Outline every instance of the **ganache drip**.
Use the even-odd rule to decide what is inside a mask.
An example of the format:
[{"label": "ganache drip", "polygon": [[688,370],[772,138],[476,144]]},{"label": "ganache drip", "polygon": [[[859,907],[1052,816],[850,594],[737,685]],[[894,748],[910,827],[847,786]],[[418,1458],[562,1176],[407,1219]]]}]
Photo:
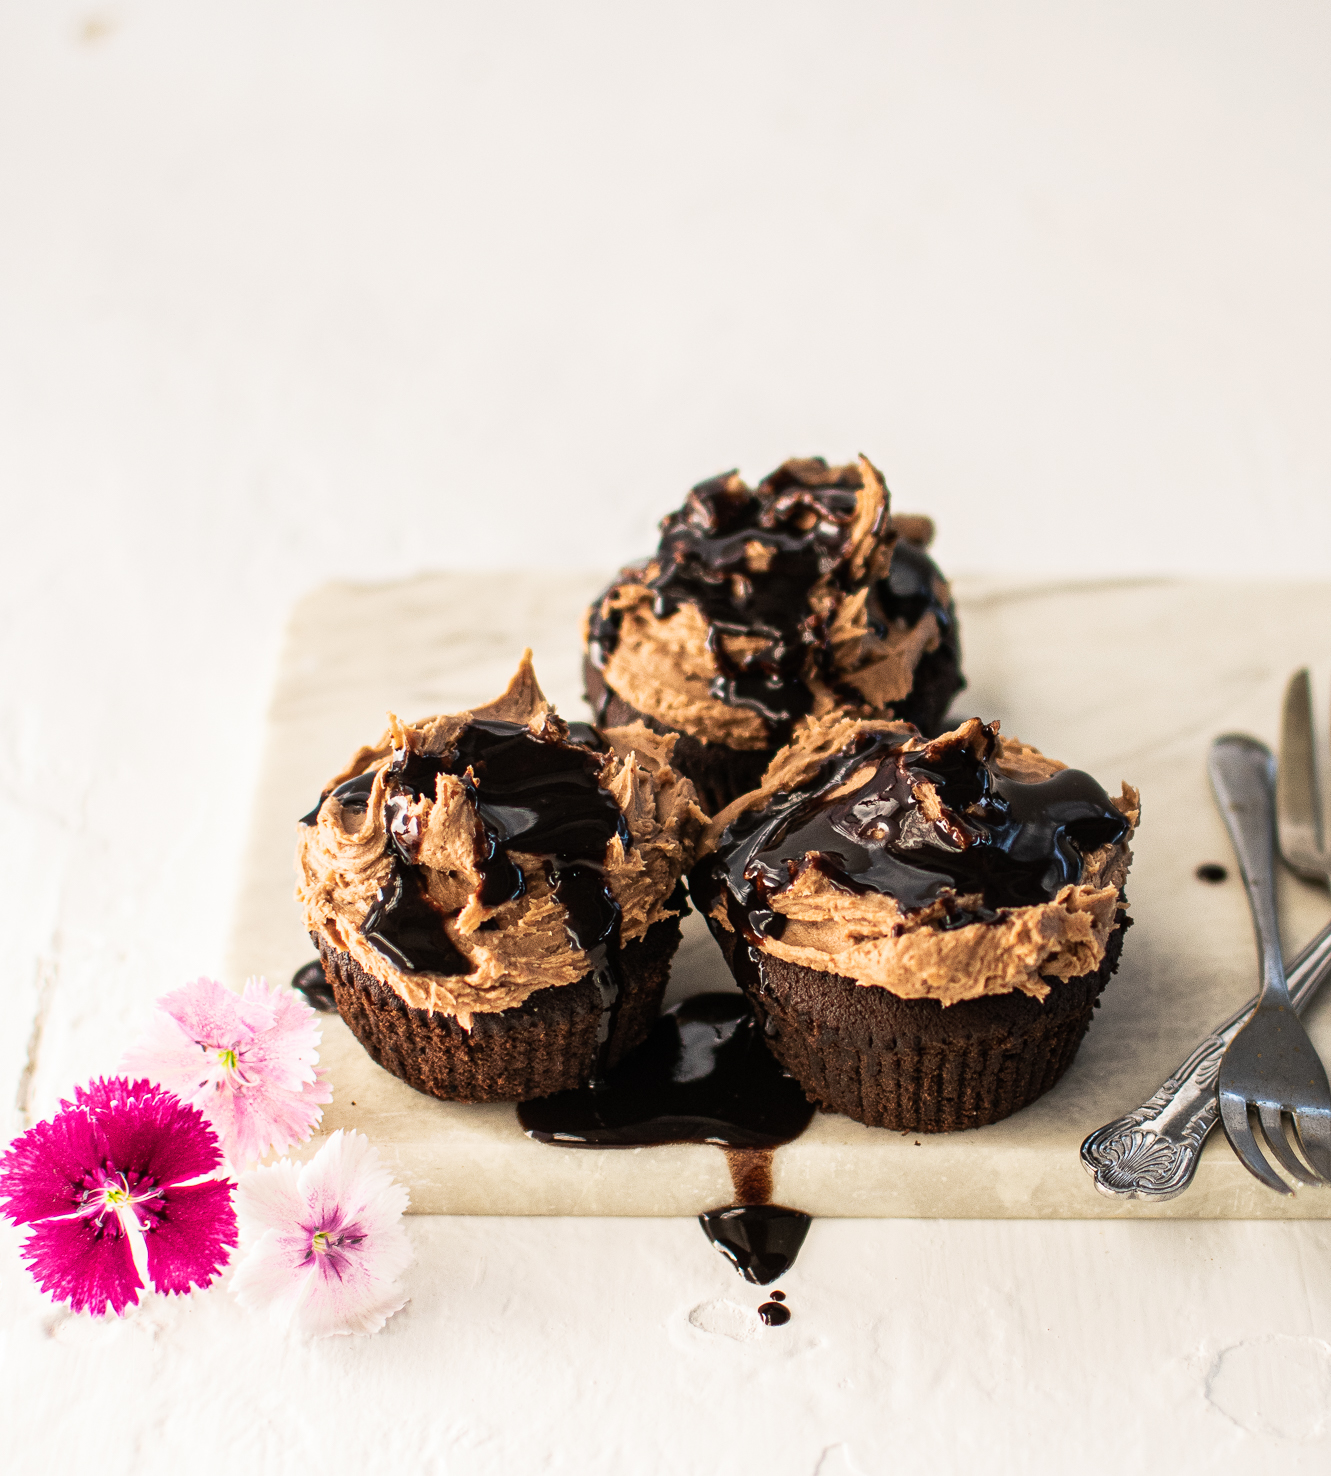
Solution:
[{"label": "ganache drip", "polygon": [[[632,842],[616,799],[598,784],[603,761],[589,743],[569,743],[552,724],[541,737],[521,723],[481,719],[464,725],[448,751],[434,755],[407,748],[396,751],[385,771],[385,818],[393,854],[393,870],[361,925],[362,934],[392,965],[406,973],[464,974],[472,964],[450,940],[443,926],[446,915],[429,895],[427,870],[415,861],[419,845],[418,818],[409,812],[413,800],[435,796],[440,775],[460,777],[479,821],[474,861],[481,878],[479,901],[491,909],[523,896],[527,882],[512,853],[541,857],[555,898],[565,909],[565,927],[573,944],[587,953],[602,1004],[599,1040],[602,1055],[612,1034],[620,994],[619,955],[621,914],[603,872],[608,844],[617,835],[627,849]],[[332,791],[338,796],[355,784],[367,796],[374,777],[370,772]]]},{"label": "ganache drip", "polygon": [[[642,1044],[608,1072],[603,1088],[567,1092],[519,1104],[519,1121],[529,1136],[553,1145],[581,1148],[631,1148],[677,1143],[711,1144],[725,1148],[736,1192],[762,1181],[755,1199],[770,1199],[772,1150],[800,1135],[812,1117],[814,1107],[765,1046],[760,1025],[742,994],[707,993],[694,996],[661,1015]],[[706,1212],[698,1218],[709,1238],[753,1284],[767,1284],[784,1273],[794,1261],[811,1221],[803,1212],[765,1203],[746,1203]]]},{"label": "ganache drip", "polygon": [[[810,594],[824,580],[832,597],[848,588],[846,564],[862,475],[857,465],[831,469],[822,458],[786,463],[752,490],[734,472],[702,482],[689,493],[682,508],[663,519],[654,576],[644,581],[654,594],[653,613],[664,620],[685,603],[695,604],[710,625],[708,644],[719,671],[710,694],[726,704],[753,709],[779,735],[812,709],[812,694],[805,678],[810,665],[822,662],[827,638],[823,617],[811,607]],[[588,651],[593,664],[602,669],[619,641],[620,611],[603,611],[604,597],[592,608]],[[724,637],[756,637],[761,645],[741,657],[727,651]],[[881,536],[886,515],[870,533]]]},{"label": "ganache drip", "polygon": [[374,948],[397,968],[408,973],[431,973],[449,976],[468,973],[472,965],[449,939],[443,927],[443,913],[429,900],[426,880],[422,868],[403,864],[399,861],[361,924],[360,932]]},{"label": "ganache drip", "polygon": [[643,1043],[608,1072],[603,1091],[575,1090],[520,1104],[519,1120],[530,1137],[567,1147],[626,1148],[672,1143],[705,1143],[732,1149],[771,1149],[800,1135],[814,1111],[795,1081],[785,1073],[765,1045],[760,1030],[742,994],[706,993],[692,997],[661,1015]]},{"label": "ganache drip", "polygon": [[[828,760],[804,787],[777,794],[767,806],[741,814],[723,833],[717,853],[696,868],[691,884],[703,910],[710,910],[724,887],[731,920],[746,941],[735,948],[737,968],[751,961],[749,944],[780,937],[785,919],[770,906],[773,898],[791,886],[805,869],[814,866],[845,892],[890,894],[906,914],[943,902],[944,911],[933,923],[941,929],[997,920],[1001,909],[1049,902],[1066,885],[1079,881],[1085,854],[1123,839],[1129,824],[1095,780],[1081,771],[1065,769],[1040,782],[1028,783],[1005,776],[996,769],[997,728],[972,721],[953,734],[910,752],[902,748],[909,733],[862,732],[848,749]],[[835,797],[836,792],[867,766],[873,772],[850,793]],[[939,816],[931,820],[923,807],[931,792],[938,800]]]},{"label": "ganache drip", "polygon": [[371,770],[346,781],[330,791],[323,792],[316,806],[299,820],[300,824],[312,826],[316,824],[323,804],[331,795],[347,808],[364,808],[368,802],[368,798],[375,778],[375,771]]},{"label": "ganache drip", "polygon": [[[699,1219],[710,1241],[730,1260],[745,1279],[754,1284],[767,1285],[783,1276],[794,1262],[810,1228],[811,1217],[804,1212],[770,1204],[754,1206],[736,1206],[704,1213]],[[763,1319],[771,1325],[779,1325],[789,1320],[789,1311],[774,1303],[769,1303],[772,1312]]]},{"label": "ganache drip", "polygon": [[333,989],[328,982],[321,958],[315,959],[298,969],[293,976],[291,982],[292,988],[301,994],[312,1008],[323,1013],[336,1013],[337,1007]]}]

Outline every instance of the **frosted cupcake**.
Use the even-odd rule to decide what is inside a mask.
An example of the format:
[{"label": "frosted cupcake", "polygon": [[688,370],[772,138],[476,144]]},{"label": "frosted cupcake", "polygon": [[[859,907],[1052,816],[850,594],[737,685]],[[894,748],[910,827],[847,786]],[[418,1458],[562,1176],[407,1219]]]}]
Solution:
[{"label": "frosted cupcake", "polygon": [[797,720],[843,708],[864,717],[905,719],[928,733],[936,732],[962,680],[956,619],[948,586],[926,552],[933,525],[921,516],[892,519],[882,475],[864,458],[835,468],[820,458],[789,460],[752,490],[734,473],[699,484],[664,522],[658,551],[648,562],[625,570],[588,612],[584,676],[598,721],[614,724],[639,720],[656,731],[680,735],[674,763],[694,781],[704,804],[714,811],[757,784],[775,752],[787,743]]},{"label": "frosted cupcake", "polygon": [[671,765],[673,741],[636,724],[576,741],[542,695],[527,655],[503,697],[470,711],[404,725],[395,720],[378,744],[360,750],[301,823],[297,850],[298,896],[341,1015],[377,1062],[419,1090],[453,1100],[525,1100],[587,1084],[641,1040],[659,1010],[684,906],[681,880],[704,822],[693,788]]},{"label": "frosted cupcake", "polygon": [[1025,1106],[1053,1086],[1070,1064],[1119,957],[1128,917],[1124,892],[1140,799],[1129,785],[1112,800],[1094,780],[974,719],[930,742],[906,725],[832,718],[809,724],[772,764],[759,787],[712,820],[691,884],[739,983],[764,1020],[769,1046],[813,1101],[872,1126],[946,1132],[993,1122]]}]

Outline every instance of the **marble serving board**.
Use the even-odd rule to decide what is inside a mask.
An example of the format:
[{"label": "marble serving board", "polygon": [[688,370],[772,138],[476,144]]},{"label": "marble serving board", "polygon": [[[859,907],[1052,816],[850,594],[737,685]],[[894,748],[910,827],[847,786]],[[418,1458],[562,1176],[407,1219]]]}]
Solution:
[{"label": "marble serving board", "polygon": [[[1255,585],[1154,581],[1025,586],[971,579],[956,585],[968,685],[954,712],[1002,719],[1003,729],[1094,775],[1113,792],[1122,778],[1141,787],[1144,813],[1129,890],[1135,920],[1120,967],[1071,1070],[1055,1090],[1010,1120],[978,1130],[935,1136],[878,1130],[820,1112],[800,1139],[775,1151],[774,1200],[822,1216],[982,1218],[1331,1218],[1331,1190],[1279,1198],[1250,1177],[1215,1133],[1190,1190],[1159,1205],[1102,1197],[1080,1164],[1077,1149],[1088,1131],[1139,1103],[1256,987],[1257,963],[1246,904],[1205,778],[1205,752],[1212,735],[1241,728],[1275,744],[1283,682],[1296,665],[1331,668],[1331,585]],[[378,738],[390,709],[406,719],[464,709],[501,692],[527,644],[546,692],[566,717],[582,717],[579,622],[601,576],[427,575],[387,585],[332,584],[306,597],[293,613],[274,693],[248,856],[240,885],[229,957],[232,984],[253,973],[284,980],[314,955],[293,898],[296,822],[360,743]],[[598,1152],[541,1145],[521,1133],[512,1104],[447,1104],[417,1093],[374,1064],[336,1016],[325,1016],[323,1055],[336,1091],[322,1128],[363,1130],[410,1189],[416,1213],[547,1215],[692,1215],[733,1199],[723,1151],[699,1144]],[[734,985],[697,915],[687,918],[666,1001]],[[1331,917],[1327,892],[1283,876],[1281,905],[1288,954],[1300,946]],[[1306,1017],[1318,1050],[1331,1061],[1331,989]],[[1198,880],[1195,868],[1210,861],[1228,867],[1231,879],[1217,885]]]}]

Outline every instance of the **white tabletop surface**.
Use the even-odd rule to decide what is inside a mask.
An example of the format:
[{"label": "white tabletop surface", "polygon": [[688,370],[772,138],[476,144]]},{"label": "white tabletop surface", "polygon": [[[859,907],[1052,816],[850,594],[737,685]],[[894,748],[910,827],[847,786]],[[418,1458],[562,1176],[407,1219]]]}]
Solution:
[{"label": "white tabletop surface", "polygon": [[[1331,304],[1327,283],[1330,14],[1315,4],[677,5],[338,3],[5,3],[0,4],[0,730],[0,1108],[17,1131],[118,1056],[155,995],[222,963],[282,622],[296,596],[330,578],[392,578],[426,568],[602,568],[648,547],[653,523],[694,479],[733,465],[758,475],[789,453],[871,454],[903,508],[934,513],[945,568],[1071,579],[1138,573],[1331,577]],[[1331,1233],[1326,1224],[818,1221],[787,1287],[796,1316],[784,1330],[756,1326],[757,1297],[707,1248],[693,1222],[414,1218],[410,1303],[378,1337],[310,1344],[271,1333],[218,1290],[187,1305],[152,1299],[120,1324],[55,1311],[19,1268],[16,1232],[0,1230],[0,1434],[5,1472],[765,1471],[803,1476],[902,1471],[1324,1471],[1331,1451]]]}]

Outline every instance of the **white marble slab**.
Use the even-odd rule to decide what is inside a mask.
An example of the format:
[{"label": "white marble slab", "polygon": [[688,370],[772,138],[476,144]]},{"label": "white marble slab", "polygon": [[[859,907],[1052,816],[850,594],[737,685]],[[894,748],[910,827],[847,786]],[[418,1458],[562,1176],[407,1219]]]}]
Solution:
[{"label": "white marble slab", "polygon": [[[1141,1101],[1202,1036],[1252,991],[1257,963],[1238,879],[1214,887],[1195,879],[1197,864],[1231,858],[1205,783],[1204,752],[1212,734],[1241,727],[1274,742],[1280,693],[1291,667],[1331,665],[1331,586],[1125,581],[1035,588],[974,581],[959,588],[966,670],[972,682],[956,709],[1002,719],[1005,729],[1094,774],[1112,790],[1124,778],[1142,788],[1144,817],[1129,891],[1135,920],[1122,965],[1074,1065],[1055,1091],[1005,1123],[951,1136],[896,1134],[820,1113],[803,1136],[775,1153],[774,1198],[821,1216],[992,1218],[1327,1218],[1331,1197],[1308,1191],[1286,1200],[1261,1189],[1217,1139],[1211,1141],[1191,1190],[1162,1206],[1106,1199],[1094,1191],[1076,1152],[1087,1131]],[[532,644],[542,684],[567,716],[581,716],[578,624],[596,576],[433,575],[381,586],[329,585],[304,600],[293,615],[270,714],[268,743],[229,956],[234,981],[253,971],[283,979],[313,954],[291,893],[295,821],[356,746],[379,735],[389,708],[408,718],[464,708],[501,690],[523,645]],[[522,1135],[511,1104],[446,1104],[415,1093],[373,1063],[338,1019],[328,1019],[324,1050],[337,1092],[323,1125],[364,1130],[409,1184],[416,1213],[559,1215],[691,1215],[731,1199],[721,1151],[694,1145],[599,1153],[541,1146]],[[671,997],[732,985],[713,943],[694,916],[672,973]],[[1300,946],[1331,914],[1326,893],[1286,878],[1281,902],[1288,949]],[[1308,1025],[1323,1055],[1331,1059],[1331,1003],[1313,1007]]]}]

